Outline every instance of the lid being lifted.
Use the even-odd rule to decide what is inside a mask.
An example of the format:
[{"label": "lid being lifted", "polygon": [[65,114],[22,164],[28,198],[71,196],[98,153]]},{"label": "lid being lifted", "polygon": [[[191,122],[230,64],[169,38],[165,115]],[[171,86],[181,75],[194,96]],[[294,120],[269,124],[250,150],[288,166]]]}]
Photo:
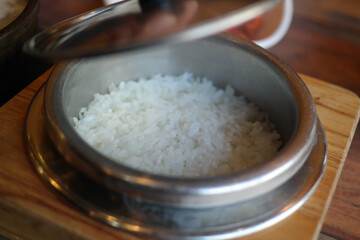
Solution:
[{"label": "lid being lifted", "polygon": [[35,36],[24,45],[24,50],[33,55],[56,59],[92,56],[136,49],[159,44],[178,43],[197,39],[218,33],[246,22],[260,15],[277,4],[281,0],[123,0],[118,3],[93,10],[60,23]]}]

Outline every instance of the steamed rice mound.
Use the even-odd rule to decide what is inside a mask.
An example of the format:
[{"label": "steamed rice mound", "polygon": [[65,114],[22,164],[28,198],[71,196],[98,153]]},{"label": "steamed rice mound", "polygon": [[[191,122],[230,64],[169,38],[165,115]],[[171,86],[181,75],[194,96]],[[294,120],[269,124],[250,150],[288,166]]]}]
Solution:
[{"label": "steamed rice mound", "polygon": [[213,86],[212,82],[206,79],[194,78],[189,72],[179,76],[170,76],[156,75],[146,79],[140,79],[136,81],[121,82],[118,86],[110,85],[108,94],[95,94],[94,99],[87,107],[80,110],[79,118],[74,118],[75,127],[79,134],[92,146],[115,161],[137,169],[161,175],[184,176],[213,176],[226,174],[243,170],[264,162],[273,156],[281,145],[280,136],[268,119],[267,114],[263,113],[252,103],[248,103],[243,96],[236,96],[233,88],[229,86],[224,89],[219,89]]}]

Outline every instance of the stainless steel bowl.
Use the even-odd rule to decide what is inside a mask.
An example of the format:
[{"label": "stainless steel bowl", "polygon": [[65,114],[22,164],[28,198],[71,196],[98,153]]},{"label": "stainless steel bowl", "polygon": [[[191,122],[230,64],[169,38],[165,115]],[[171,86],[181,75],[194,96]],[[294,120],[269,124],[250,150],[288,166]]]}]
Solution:
[{"label": "stainless steel bowl", "polygon": [[[298,75],[280,60],[265,50],[251,43],[229,35],[222,35],[180,45],[153,48],[125,54],[118,54],[59,63],[53,71],[46,85],[44,103],[49,135],[59,151],[70,164],[78,170],[113,191],[125,194],[130,199],[163,206],[198,209],[231,205],[263,195],[272,191],[289,180],[303,165],[317,142],[317,118],[313,101],[308,89]],[[282,136],[283,145],[280,151],[269,161],[246,171],[218,177],[198,178],[185,178],[161,176],[133,169],[115,162],[90,147],[73,129],[72,118],[78,115],[80,108],[88,105],[96,92],[104,93],[111,82],[117,84],[122,81],[128,81],[158,73],[171,74],[180,74],[185,71],[193,72],[195,76],[206,76],[220,87],[230,84],[239,92],[258,105],[264,111],[269,113],[271,121],[275,124]]]}]

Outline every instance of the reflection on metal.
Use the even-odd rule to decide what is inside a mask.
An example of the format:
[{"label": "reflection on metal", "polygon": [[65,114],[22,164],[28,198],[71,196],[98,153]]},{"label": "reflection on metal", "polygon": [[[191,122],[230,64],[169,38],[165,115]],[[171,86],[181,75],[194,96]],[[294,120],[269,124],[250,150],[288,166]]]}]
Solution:
[{"label": "reflection on metal", "polygon": [[[35,97],[28,113],[26,121],[27,146],[32,158],[32,162],[42,178],[47,184],[88,215],[111,226],[131,232],[149,236],[161,237],[165,239],[173,238],[178,239],[229,239],[247,235],[271,226],[287,217],[298,209],[312,195],[323,176],[326,164],[326,142],[323,130],[319,121],[317,129],[318,141],[304,165],[290,180],[278,188],[259,197],[233,204],[216,207],[204,208],[177,208],[145,202],[110,190],[86,177],[72,168],[62,157],[50,141],[45,128],[45,115],[43,107],[43,99],[44,89],[42,88]],[[38,170],[44,168],[44,173]]]},{"label": "reflection on metal", "polygon": [[[133,0],[125,0],[118,3],[103,7],[78,16],[63,22],[37,35],[25,44],[24,49],[31,54],[51,58],[70,58],[90,56],[137,49],[158,44],[168,44],[189,41],[212,35],[246,22],[256,17],[275,6],[281,0],[152,0],[143,0],[139,1]],[[157,3],[155,5],[148,3]]]}]

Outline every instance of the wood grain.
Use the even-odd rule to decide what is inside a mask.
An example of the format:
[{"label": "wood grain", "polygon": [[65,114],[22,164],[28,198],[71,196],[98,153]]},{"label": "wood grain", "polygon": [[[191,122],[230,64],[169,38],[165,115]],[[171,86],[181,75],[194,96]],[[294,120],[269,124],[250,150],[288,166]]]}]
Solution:
[{"label": "wood grain", "polygon": [[[360,95],[360,0],[294,0],[294,15],[292,24],[284,39],[277,45],[270,50],[297,71],[333,83],[340,85]],[[323,226],[322,232],[339,239],[360,240],[360,180],[359,176],[360,168],[360,126],[358,126],[336,190]]]},{"label": "wood grain", "polygon": [[[12,239],[105,239],[145,239],[106,226],[84,215],[57,196],[41,182],[39,177],[32,168],[24,146],[24,126],[26,111],[32,98],[37,90],[47,78],[49,71],[21,92],[0,109],[0,158],[2,159],[0,167],[0,234]],[[312,93],[315,101],[319,117],[325,128],[329,146],[328,163],[324,178],[314,195],[302,208],[285,220],[274,226],[261,232],[242,238],[251,240],[264,239],[313,239],[317,238],[323,223],[326,211],[333,195],[359,116],[360,101],[358,97],[347,90],[306,76],[302,76]]]},{"label": "wood grain", "polygon": [[[270,50],[281,58],[298,72],[304,73],[326,81],[340,85],[360,95],[360,52],[360,10],[360,1],[356,0],[294,0],[294,13],[293,22],[285,38],[278,44]],[[331,236],[343,239],[360,239],[360,179],[357,175],[360,171],[360,128],[358,126],[343,169],[343,173],[340,179],[327,215],[322,231]],[[69,0],[56,1],[50,0],[40,0],[39,23],[40,30],[48,27],[60,21],[102,5],[102,0],[81,0],[77,1]],[[22,75],[23,79],[15,80],[24,83],[19,85],[17,91],[23,88],[24,84],[32,81],[47,69],[49,65],[37,60],[30,59],[33,63],[32,67],[33,71]]]}]

